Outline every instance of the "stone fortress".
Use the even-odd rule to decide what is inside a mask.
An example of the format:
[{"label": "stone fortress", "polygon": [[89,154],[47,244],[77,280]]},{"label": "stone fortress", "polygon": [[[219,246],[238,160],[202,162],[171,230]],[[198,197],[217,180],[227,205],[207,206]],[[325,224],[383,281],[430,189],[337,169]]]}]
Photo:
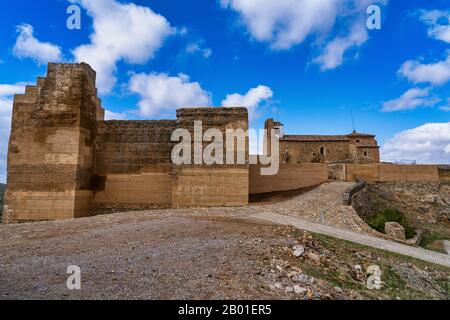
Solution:
[{"label": "stone fortress", "polygon": [[202,120],[204,131],[210,128],[216,128],[223,132],[227,129],[248,129],[247,108],[189,108],[177,110],[176,120],[141,121],[105,121],[103,109],[95,86],[96,73],[88,64],[57,64],[49,63],[46,77],[38,77],[36,86],[27,86],[25,93],[14,96],[11,133],[8,154],[8,176],[3,219],[4,223],[77,218],[111,210],[130,210],[162,207],[169,208],[223,206],[243,206],[249,203],[249,194],[255,194],[298,189],[318,185],[332,178],[352,181],[358,178],[370,180],[411,179],[439,181],[440,174],[437,166],[407,166],[394,168],[380,164],[379,148],[373,135],[354,133],[343,136],[306,136],[284,135],[282,124],[269,119],[266,123],[266,129],[274,129],[280,140],[280,168],[278,174],[271,176],[260,176],[259,165],[248,165],[248,139],[245,146],[246,164],[234,165],[174,165],[171,160],[171,151],[176,143],[171,141],[171,133],[179,127],[193,132],[195,120]]}]

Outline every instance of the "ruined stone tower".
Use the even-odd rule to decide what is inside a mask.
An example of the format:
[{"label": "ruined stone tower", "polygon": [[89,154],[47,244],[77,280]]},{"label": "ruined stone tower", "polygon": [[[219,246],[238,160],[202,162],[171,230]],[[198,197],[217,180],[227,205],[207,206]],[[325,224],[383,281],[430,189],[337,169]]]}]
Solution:
[{"label": "ruined stone tower", "polygon": [[96,134],[96,122],[103,119],[104,113],[96,93],[95,83],[96,73],[86,64],[53,64],[49,63],[47,78],[38,78],[36,86],[27,86],[25,94],[14,96],[11,133],[8,156],[8,184],[5,200],[4,222],[33,220],[73,218],[85,215],[92,199],[93,194],[89,187],[93,166],[94,152],[93,145]]}]

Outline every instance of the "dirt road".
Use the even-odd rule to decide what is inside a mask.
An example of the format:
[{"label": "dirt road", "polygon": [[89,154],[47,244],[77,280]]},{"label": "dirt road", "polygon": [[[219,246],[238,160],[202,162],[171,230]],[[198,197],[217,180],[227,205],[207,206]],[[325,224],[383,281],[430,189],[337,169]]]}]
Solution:
[{"label": "dirt road", "polygon": [[[0,225],[0,299],[272,299],[394,299],[398,296],[408,298],[442,298],[450,296],[445,290],[450,279],[450,271],[402,257],[388,255],[378,250],[358,246],[340,241],[307,236],[293,226],[282,226],[255,220],[250,217],[258,213],[278,212],[298,217],[307,216],[310,210],[312,222],[324,216],[319,213],[336,199],[330,196],[321,198],[318,194],[338,190],[337,197],[346,186],[325,184],[318,189],[279,203],[257,204],[239,208],[177,209],[118,213],[65,221],[56,221],[11,225]],[[367,289],[365,275],[355,271],[355,266],[367,267],[373,264],[380,265],[389,277],[382,280],[387,283],[386,288],[376,292]],[[74,264],[81,268],[81,291],[67,290],[67,267]],[[293,246],[303,245],[304,253],[299,258],[293,255]],[[316,196],[320,201],[312,201]]]},{"label": "dirt road", "polygon": [[[49,222],[32,225],[0,226],[0,298],[27,298],[47,299],[62,298],[87,299],[115,298],[134,299],[179,299],[268,298],[274,294],[261,289],[261,279],[257,274],[273,246],[285,246],[289,240],[282,228],[225,218],[199,217],[195,218],[138,214],[130,222],[123,213],[65,222]],[[69,291],[66,286],[66,268],[70,265],[79,265],[82,272],[82,291]]]}]

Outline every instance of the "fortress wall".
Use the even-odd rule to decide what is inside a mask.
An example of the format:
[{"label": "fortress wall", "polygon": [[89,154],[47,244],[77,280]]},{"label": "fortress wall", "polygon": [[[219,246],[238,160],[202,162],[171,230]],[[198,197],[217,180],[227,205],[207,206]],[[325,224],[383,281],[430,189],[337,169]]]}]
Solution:
[{"label": "fortress wall", "polygon": [[172,165],[156,165],[147,167],[138,173],[107,174],[104,184],[103,190],[96,192],[94,202],[97,205],[117,205],[123,207],[132,207],[136,205],[159,206],[170,206],[172,201]]},{"label": "fortress wall", "polygon": [[143,168],[165,163],[167,164],[171,163],[171,151],[174,145],[170,140],[172,132],[175,130],[177,125],[175,120],[162,120],[160,121],[102,121],[98,123],[96,145],[95,173],[97,176],[104,177],[109,174],[119,174],[140,173]]},{"label": "fortress wall", "polygon": [[[202,134],[209,129],[217,129],[223,134],[223,150],[224,160],[225,162],[226,150],[226,130],[239,130],[243,133],[246,133],[248,129],[248,112],[246,108],[241,108],[209,107],[211,108],[185,108],[177,110],[177,128],[182,128],[189,131],[192,137],[192,143],[194,146],[194,122],[200,120],[202,127]],[[237,164],[238,167],[246,168],[248,161],[248,154],[249,146],[248,137],[245,137],[245,146],[238,151],[243,152],[246,164]],[[237,139],[234,139],[234,158],[237,159],[238,147]],[[210,141],[203,141],[203,149],[211,143]],[[194,159],[194,147],[192,147],[192,159]]]},{"label": "fortress wall", "polygon": [[[199,109],[181,109],[177,111],[177,120],[169,121],[103,121],[99,123],[96,146],[95,177],[95,195],[94,204],[121,207],[132,207],[137,205],[187,207],[225,205],[242,205],[248,203],[248,164],[236,165],[216,165],[212,167],[200,165],[193,165],[177,167],[172,165],[171,152],[176,143],[171,141],[172,132],[177,129],[185,129],[191,134],[192,142],[191,155],[194,160],[194,121],[202,121],[202,134],[211,127],[217,129],[225,135],[225,129],[240,129],[247,130],[247,110],[243,108],[203,108]],[[243,152],[248,151],[248,141]],[[211,143],[205,140],[203,147]],[[243,189],[236,192],[236,186]]]},{"label": "fortress wall", "polygon": [[260,171],[261,165],[250,165],[249,174],[249,193],[254,194],[267,193],[279,191],[286,191],[300,189],[318,185],[328,180],[328,170],[326,164],[318,164],[304,163],[302,164],[280,164],[280,168],[277,175],[269,176],[260,175]]},{"label": "fortress wall", "polygon": [[359,178],[360,178],[368,182],[393,182],[398,181],[413,182],[417,181],[428,182],[439,182],[438,167],[435,165],[401,165],[379,164],[347,164],[347,181],[354,181]]},{"label": "fortress wall", "polygon": [[346,179],[346,165],[337,163],[338,164],[332,163],[330,163],[327,165],[328,169],[328,178],[332,180],[343,181],[347,180]]},{"label": "fortress wall", "polygon": [[5,201],[6,213],[3,218],[5,223],[20,221],[49,220],[57,218],[72,218],[81,214],[82,208],[88,206],[92,198],[92,194],[89,188],[92,172],[92,164],[94,156],[93,142],[95,138],[95,127],[98,115],[102,115],[102,111],[95,87],[95,72],[86,64],[50,64],[48,66],[47,78],[38,78],[36,86],[27,86],[25,94],[15,96],[13,107],[12,124],[8,156],[8,181]]},{"label": "fortress wall", "polygon": [[437,166],[433,165],[380,165],[380,181],[421,181],[438,182],[439,180]]},{"label": "fortress wall", "polygon": [[204,167],[177,167],[176,172],[177,177],[173,184],[172,193],[173,208],[192,207],[225,206],[240,206],[248,204],[248,191],[249,185],[248,172],[248,168]]},{"label": "fortress wall", "polygon": [[94,205],[106,205],[113,207],[133,208],[138,205],[145,206],[170,206],[172,182],[171,173],[172,169],[170,156],[173,144],[170,140],[172,132],[176,129],[176,121],[163,120],[159,121],[102,121],[98,123],[98,130],[96,144],[95,175],[94,191],[95,189]]},{"label": "fortress wall", "polygon": [[[248,204],[248,191],[249,187],[248,170],[248,137],[245,141],[244,155],[245,164],[223,165],[217,164],[212,166],[196,165],[174,167],[172,190],[172,206],[177,208],[182,207],[234,206],[240,206]],[[202,120],[202,131],[204,132],[210,128],[218,129],[223,133],[224,145],[223,154],[226,155],[225,145],[227,129],[241,129],[245,133],[248,129],[248,112],[246,108],[199,108],[194,109],[181,109],[177,110],[177,124],[178,128],[186,128],[194,138],[194,120]],[[237,159],[238,145],[235,140],[234,151],[235,160]],[[203,141],[203,148],[212,142]],[[192,152],[192,159],[194,159],[194,152]]]},{"label": "fortress wall", "polygon": [[280,141],[280,162],[285,163],[306,163],[317,162],[316,160],[320,158],[320,150],[323,146],[325,150],[324,160],[328,161],[343,161],[348,160],[350,156],[349,151],[349,141],[331,141],[333,142],[309,141],[305,142],[299,141]]},{"label": "fortress wall", "polygon": [[375,162],[379,163],[380,161],[380,155],[379,150],[378,148],[366,147],[361,147],[357,148],[357,162],[360,163],[371,163]]},{"label": "fortress wall", "polygon": [[375,181],[379,180],[380,174],[380,166],[377,164],[346,164],[346,181],[354,181],[358,179],[361,179],[365,181]]},{"label": "fortress wall", "polygon": [[[25,94],[15,96],[14,101],[10,142],[8,156],[8,183],[5,199],[4,223],[14,222],[76,218],[89,215],[96,206],[116,208],[158,206],[193,207],[223,205],[244,205],[248,203],[248,140],[245,136],[248,126],[248,113],[246,108],[198,108],[177,110],[177,119],[160,121],[103,121],[104,111],[98,98],[95,86],[95,72],[86,64],[53,64],[49,63],[47,77],[37,79],[37,86],[27,86]],[[222,134],[226,143],[226,129],[240,129],[244,135],[243,153],[244,163],[230,165],[218,164],[213,166],[189,165],[176,166],[171,163],[171,152],[176,142],[171,142],[171,136],[175,129],[183,129],[192,135],[192,156],[194,152],[194,121],[202,121],[202,134],[212,127]],[[203,141],[203,147],[210,145],[211,141]],[[234,153],[236,157],[238,144],[236,142]]]},{"label": "fortress wall", "polygon": [[450,182],[450,167],[448,166],[440,166],[439,169],[439,181],[442,182]]}]

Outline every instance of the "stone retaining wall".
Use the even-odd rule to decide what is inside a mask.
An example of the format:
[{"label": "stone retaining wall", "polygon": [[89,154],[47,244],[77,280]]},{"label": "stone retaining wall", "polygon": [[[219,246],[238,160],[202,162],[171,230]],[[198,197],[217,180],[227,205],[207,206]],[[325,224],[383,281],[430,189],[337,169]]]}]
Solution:
[{"label": "stone retaining wall", "polygon": [[345,164],[345,172],[346,180],[350,182],[355,181],[359,179],[368,182],[393,182],[397,181],[410,182],[439,182],[438,165],[402,165],[380,164]]},{"label": "stone retaining wall", "polygon": [[274,192],[279,191],[286,191],[306,188],[318,185],[328,180],[327,164],[302,163],[304,164],[280,164],[279,172],[275,175],[261,175],[260,173],[261,165],[250,165],[249,174],[249,194],[257,194]]}]

